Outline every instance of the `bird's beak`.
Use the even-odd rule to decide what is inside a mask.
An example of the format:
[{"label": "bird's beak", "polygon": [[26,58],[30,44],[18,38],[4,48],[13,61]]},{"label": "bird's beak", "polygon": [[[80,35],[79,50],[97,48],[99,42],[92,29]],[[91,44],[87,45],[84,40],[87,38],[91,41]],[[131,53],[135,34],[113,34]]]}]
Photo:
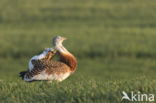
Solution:
[{"label": "bird's beak", "polygon": [[67,40],[67,38],[63,37],[63,40]]}]

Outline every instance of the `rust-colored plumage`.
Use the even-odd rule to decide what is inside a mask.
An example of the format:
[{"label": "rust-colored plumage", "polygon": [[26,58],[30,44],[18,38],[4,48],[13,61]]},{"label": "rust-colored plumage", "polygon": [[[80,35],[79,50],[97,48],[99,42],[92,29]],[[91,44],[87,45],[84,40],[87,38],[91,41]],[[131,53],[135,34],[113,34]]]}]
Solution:
[{"label": "rust-colored plumage", "polygon": [[74,72],[75,71],[77,67],[77,63],[76,59],[73,55],[69,54],[61,53],[59,51],[60,57],[60,61],[66,64],[70,67],[71,72]]}]

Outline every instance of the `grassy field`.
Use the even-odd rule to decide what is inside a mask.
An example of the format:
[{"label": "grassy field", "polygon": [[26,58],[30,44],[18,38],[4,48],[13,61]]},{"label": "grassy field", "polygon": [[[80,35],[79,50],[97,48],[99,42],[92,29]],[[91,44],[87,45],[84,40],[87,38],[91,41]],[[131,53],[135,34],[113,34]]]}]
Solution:
[{"label": "grassy field", "polygon": [[[151,93],[156,95],[156,45],[156,1],[154,0],[78,0],[35,0],[1,0],[0,3],[0,75],[0,103],[121,103],[122,92],[125,91],[129,94],[132,91],[150,94]],[[18,76],[19,72],[28,68],[28,60],[34,55],[41,52],[45,47],[53,47],[51,42],[52,38],[57,35],[65,36],[69,39],[63,45],[77,57],[78,65],[78,69],[74,74],[64,81],[60,83],[55,82],[51,83],[44,82],[38,82],[28,83],[21,80]],[[129,103],[129,101],[122,101],[124,103]]]}]

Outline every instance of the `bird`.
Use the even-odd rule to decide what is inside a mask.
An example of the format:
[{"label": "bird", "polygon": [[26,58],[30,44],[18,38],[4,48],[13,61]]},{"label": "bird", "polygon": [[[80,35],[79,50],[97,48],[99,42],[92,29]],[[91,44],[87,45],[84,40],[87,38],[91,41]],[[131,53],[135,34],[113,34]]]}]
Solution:
[{"label": "bird", "polygon": [[[55,49],[51,48],[48,48],[45,50],[39,55],[32,57],[29,62],[29,67],[27,71],[24,71],[20,72],[20,78],[21,76],[23,80],[27,82],[37,81],[46,80],[51,81],[55,80],[59,82],[60,82],[64,80],[72,74],[74,73],[77,68],[77,61],[74,55],[67,50],[62,44],[65,39],[66,41],[66,38],[61,36],[57,36],[52,39],[53,43]],[[59,56],[59,60],[52,60],[52,59],[57,53]]]}]

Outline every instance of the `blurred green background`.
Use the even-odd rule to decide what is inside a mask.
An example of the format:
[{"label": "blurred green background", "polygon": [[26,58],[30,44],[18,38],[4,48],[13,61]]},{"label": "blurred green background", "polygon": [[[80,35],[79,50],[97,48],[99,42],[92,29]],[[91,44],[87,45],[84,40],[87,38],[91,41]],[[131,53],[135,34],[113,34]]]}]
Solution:
[{"label": "blurred green background", "polygon": [[69,78],[77,78],[80,76],[94,79],[99,81],[112,80],[123,80],[132,79],[136,77],[144,76],[152,79],[156,79],[156,45],[156,1],[154,0],[85,0],[1,0],[0,3],[0,68],[0,80],[12,80],[19,79],[18,76],[19,72],[28,68],[28,62],[31,57],[41,52],[47,47],[53,47],[51,42],[52,38],[58,35],[64,36],[68,38],[68,40],[64,42],[64,46],[77,57],[78,63],[78,68],[74,75]]}]

